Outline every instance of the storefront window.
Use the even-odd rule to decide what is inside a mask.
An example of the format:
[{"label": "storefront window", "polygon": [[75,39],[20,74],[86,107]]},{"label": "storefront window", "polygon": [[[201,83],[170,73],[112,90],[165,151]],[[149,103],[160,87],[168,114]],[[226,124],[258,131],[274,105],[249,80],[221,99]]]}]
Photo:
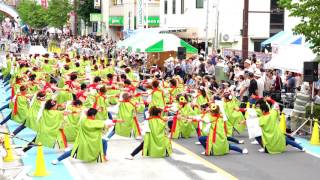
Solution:
[{"label": "storefront window", "polygon": [[172,14],[176,14],[176,0],[172,0]]},{"label": "storefront window", "polygon": [[168,6],[168,1],[166,0],[164,2],[164,14],[167,14]]}]

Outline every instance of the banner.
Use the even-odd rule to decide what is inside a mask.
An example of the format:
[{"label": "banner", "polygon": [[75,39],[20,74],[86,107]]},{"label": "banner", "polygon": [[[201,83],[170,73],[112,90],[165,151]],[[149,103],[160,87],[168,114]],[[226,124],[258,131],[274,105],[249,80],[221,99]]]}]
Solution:
[{"label": "banner", "polygon": [[90,22],[101,22],[102,20],[102,14],[100,13],[90,13]]},{"label": "banner", "polygon": [[136,14],[137,12],[136,17],[137,18],[136,21],[137,19],[136,24],[136,29],[143,29],[144,27],[144,10],[145,0],[137,0],[136,3]]},{"label": "banner", "polygon": [[94,0],[94,9],[100,9],[101,7],[100,0]]}]

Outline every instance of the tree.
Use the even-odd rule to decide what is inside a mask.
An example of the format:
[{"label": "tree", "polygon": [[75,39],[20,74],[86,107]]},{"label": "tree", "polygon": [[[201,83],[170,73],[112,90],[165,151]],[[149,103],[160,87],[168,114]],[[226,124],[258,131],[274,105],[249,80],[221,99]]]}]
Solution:
[{"label": "tree", "polygon": [[290,16],[295,17],[300,17],[301,19],[299,24],[295,26],[294,31],[295,32],[299,34],[302,34],[307,38],[305,39],[311,43],[311,48],[316,54],[320,55],[320,20],[320,5],[319,0],[301,0],[297,2],[297,0],[279,0],[278,2],[280,6],[289,10],[290,12]]},{"label": "tree", "polygon": [[40,5],[35,2],[36,1],[26,0],[22,0],[19,4],[17,8],[17,10],[22,21],[24,22],[33,28],[37,29],[41,29],[47,26],[48,25],[47,18],[47,10]]},{"label": "tree", "polygon": [[78,5],[77,12],[78,16],[84,21],[87,26],[90,21],[90,13],[99,13],[100,11],[101,10],[94,9],[94,0],[80,0],[78,3],[79,7]]},{"label": "tree", "polygon": [[49,1],[48,14],[49,18],[48,19],[49,25],[53,27],[62,29],[63,27],[66,23],[68,18],[68,15],[71,11],[73,9],[71,5],[68,0],[51,0]]}]

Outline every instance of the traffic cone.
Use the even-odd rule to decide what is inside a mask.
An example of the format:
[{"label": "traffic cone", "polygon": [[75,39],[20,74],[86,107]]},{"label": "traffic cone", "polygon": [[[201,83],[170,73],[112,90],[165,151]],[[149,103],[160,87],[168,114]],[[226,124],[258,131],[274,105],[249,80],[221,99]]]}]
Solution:
[{"label": "traffic cone", "polygon": [[318,120],[316,119],[315,119],[312,133],[310,141],[310,144],[315,145],[320,145],[319,134]]},{"label": "traffic cone", "polygon": [[43,146],[42,148],[41,142],[38,147],[36,159],[36,165],[35,172],[31,174],[33,175],[31,176],[48,176],[49,174],[49,173],[46,169],[44,157],[43,150]]},{"label": "traffic cone", "polygon": [[4,159],[5,162],[10,162],[14,161],[14,158],[10,142],[10,139],[8,134],[5,134],[4,145],[7,152],[7,155]]},{"label": "traffic cone", "polygon": [[280,118],[280,122],[279,125],[282,133],[285,134],[286,132],[286,120],[285,115],[286,114],[282,113]]}]

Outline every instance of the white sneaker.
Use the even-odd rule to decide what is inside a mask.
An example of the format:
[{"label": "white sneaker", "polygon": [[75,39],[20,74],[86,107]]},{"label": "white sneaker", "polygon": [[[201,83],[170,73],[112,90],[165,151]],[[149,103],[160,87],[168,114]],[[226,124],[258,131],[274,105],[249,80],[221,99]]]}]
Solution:
[{"label": "white sneaker", "polygon": [[248,154],[248,150],[249,149],[245,148],[242,150],[242,154]]},{"label": "white sneaker", "polygon": [[264,148],[260,148],[258,151],[262,153],[266,152],[265,151],[265,149]]},{"label": "white sneaker", "polygon": [[197,145],[201,145],[202,144],[198,141],[194,143]]},{"label": "white sneaker", "polygon": [[259,144],[258,141],[255,140],[250,143],[253,145],[258,145]]},{"label": "white sneaker", "polygon": [[239,144],[244,144],[244,140],[239,140]]},{"label": "white sneaker", "polygon": [[300,151],[305,152],[307,150],[304,148]]},{"label": "white sneaker", "polygon": [[201,152],[201,155],[206,155],[206,152]]},{"label": "white sneaker", "polygon": [[68,147],[64,149],[64,152],[70,151],[72,148]]},{"label": "white sneaker", "polygon": [[56,159],[54,160],[52,160],[51,163],[53,165],[57,165],[58,162],[60,162]]},{"label": "white sneaker", "polygon": [[130,155],[126,157],[125,158],[125,159],[130,160],[134,160],[134,157]]},{"label": "white sneaker", "polygon": [[137,135],[136,140],[141,140],[142,138],[142,136],[138,136]]},{"label": "white sneaker", "polygon": [[25,152],[21,149],[20,150],[16,150],[16,152],[17,156],[21,156],[21,157],[25,156]]}]

